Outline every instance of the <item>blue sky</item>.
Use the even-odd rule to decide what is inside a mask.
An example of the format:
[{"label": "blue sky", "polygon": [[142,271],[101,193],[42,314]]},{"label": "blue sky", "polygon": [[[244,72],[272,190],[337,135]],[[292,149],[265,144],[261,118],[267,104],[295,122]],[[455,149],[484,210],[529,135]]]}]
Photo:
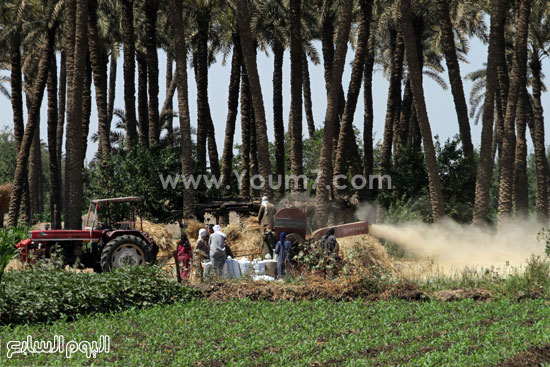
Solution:
[{"label": "blue sky", "polygon": [[[451,91],[443,89],[431,79],[424,77],[425,98],[433,135],[438,135],[442,141],[459,133]],[[224,66],[220,54],[216,63],[209,68],[209,100],[216,133],[216,139],[220,156],[223,149],[224,134],[227,110],[227,102],[230,71],[230,57]],[[269,139],[273,141],[272,100],[272,84],[273,58],[262,53],[258,53],[258,66],[261,82],[268,127]],[[381,139],[383,131],[386,106],[388,82],[384,77],[381,70],[376,70],[373,81],[375,142]],[[311,84],[315,125],[321,127],[324,119],[326,100],[323,66],[310,64]],[[487,47],[477,39],[472,39],[468,56],[469,63],[461,63],[461,73],[463,77],[468,73],[482,67],[487,60]],[[284,110],[285,126],[287,125],[290,106],[290,72],[289,51],[285,52],[284,72]],[[0,127],[12,127],[12,113],[10,100],[0,95]],[[192,124],[196,127],[196,86],[193,72],[189,68],[189,99]],[[166,58],[163,51],[159,50],[159,79],[160,87],[159,100],[160,106],[165,101],[165,83]],[[123,93],[122,59],[119,59],[115,108],[124,108]],[[350,47],[347,56],[347,64],[343,80],[344,90],[347,91],[354,52]],[[354,122],[361,131],[363,124],[363,99],[360,95]],[[43,101],[41,116],[41,138],[44,142],[47,138],[46,113],[46,100]],[[97,131],[97,116],[94,95],[93,99],[90,134]],[[474,146],[478,146],[480,141],[481,126],[471,125]],[[95,153],[97,146],[89,141],[87,159],[91,159]],[[464,79],[464,88],[468,99],[472,84]],[[549,105],[550,99],[549,93],[543,93],[543,107]],[[237,124],[235,142],[240,143],[240,124]],[[304,138],[308,137],[307,126],[304,116],[303,129]],[[549,74],[546,60],[543,64],[543,73]],[[546,131],[549,131],[548,119],[545,119]],[[446,71],[442,76],[448,82]],[[179,124],[176,119],[173,124]],[[173,104],[177,107],[176,99]],[[317,44],[319,51],[321,44]]]}]

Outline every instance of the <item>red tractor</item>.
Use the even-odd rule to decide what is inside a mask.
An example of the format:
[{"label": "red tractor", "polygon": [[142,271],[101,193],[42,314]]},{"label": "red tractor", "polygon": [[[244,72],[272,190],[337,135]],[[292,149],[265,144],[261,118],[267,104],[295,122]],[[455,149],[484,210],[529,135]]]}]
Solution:
[{"label": "red tractor", "polygon": [[[141,219],[139,225],[139,230],[136,224],[136,211],[135,204],[142,200],[138,197],[125,197],[108,199],[92,200],[82,230],[31,230],[29,238],[17,244],[20,258],[23,262],[31,263],[40,258],[51,258],[54,253],[61,255],[64,263],[73,266],[79,258],[79,264],[87,268],[92,268],[97,272],[107,271],[127,265],[136,266],[155,263],[159,248],[147,233],[143,232]],[[121,213],[121,208],[114,208],[115,205],[130,206],[131,217],[129,221],[112,222],[111,218]],[[127,208],[123,208],[122,213],[127,213]],[[102,222],[100,222],[100,205]]]}]

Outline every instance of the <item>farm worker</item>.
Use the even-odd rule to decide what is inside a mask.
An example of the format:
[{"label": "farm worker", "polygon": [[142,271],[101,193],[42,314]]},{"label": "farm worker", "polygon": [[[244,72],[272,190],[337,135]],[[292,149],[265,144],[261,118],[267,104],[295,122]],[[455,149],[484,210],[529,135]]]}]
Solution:
[{"label": "farm worker", "polygon": [[209,246],[206,240],[207,238],[207,230],[203,228],[199,230],[199,232],[198,237],[194,251],[195,255],[200,260],[198,261],[203,260],[208,261],[209,259]]},{"label": "farm worker", "polygon": [[264,196],[261,203],[260,209],[258,215],[258,220],[262,228],[265,224],[269,224],[272,229],[275,225],[274,220],[276,212],[276,209],[274,205],[270,203],[268,197]]},{"label": "farm worker", "polygon": [[178,243],[178,261],[183,264],[182,278],[185,280],[189,277],[190,270],[191,256],[192,252],[191,249],[191,245],[187,236],[184,232],[182,232],[180,241]]},{"label": "farm worker", "polygon": [[217,225],[213,227],[214,233],[210,235],[209,241],[210,253],[210,258],[213,267],[217,274],[221,275],[227,256],[225,243],[226,239],[226,235],[221,231],[221,226]]},{"label": "farm worker", "polygon": [[275,247],[274,251],[277,255],[277,278],[282,279],[285,274],[286,265],[290,262],[291,242],[286,239],[286,233],[282,232],[280,235],[280,239],[277,243]]},{"label": "farm worker", "polygon": [[334,235],[335,234],[335,230],[334,228],[330,228],[324,236],[322,237],[321,242],[321,247],[324,253],[328,256],[332,255],[333,254],[337,255],[339,250],[339,245]]},{"label": "farm worker", "polygon": [[262,251],[262,258],[264,258],[269,254],[271,259],[273,259],[273,251],[277,241],[275,232],[272,230],[269,224],[264,224],[263,228],[264,228],[263,238]]}]

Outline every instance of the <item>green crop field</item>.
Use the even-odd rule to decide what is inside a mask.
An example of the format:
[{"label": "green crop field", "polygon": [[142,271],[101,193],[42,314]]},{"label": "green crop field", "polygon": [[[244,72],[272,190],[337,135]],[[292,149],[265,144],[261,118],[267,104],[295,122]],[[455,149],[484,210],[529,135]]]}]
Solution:
[{"label": "green crop field", "polygon": [[[0,366],[46,365],[51,366],[81,365],[116,366],[156,365],[193,366],[385,366],[405,365],[416,366],[496,366],[501,361],[530,347],[550,343],[550,304],[544,300],[477,302],[467,300],[445,303],[437,301],[417,302],[394,301],[388,302],[333,302],[324,300],[296,302],[253,302],[246,300],[218,303],[202,300],[195,300],[188,303],[84,318],[73,322],[59,321],[47,326],[39,324],[0,328],[1,348]],[[109,335],[111,339],[110,353],[97,354],[95,359],[88,360],[83,353],[76,353],[69,359],[61,353],[17,355],[8,360],[6,345],[9,340],[24,340],[29,334],[36,340],[53,340],[54,335],[63,335],[66,341],[97,341],[100,335]]]}]

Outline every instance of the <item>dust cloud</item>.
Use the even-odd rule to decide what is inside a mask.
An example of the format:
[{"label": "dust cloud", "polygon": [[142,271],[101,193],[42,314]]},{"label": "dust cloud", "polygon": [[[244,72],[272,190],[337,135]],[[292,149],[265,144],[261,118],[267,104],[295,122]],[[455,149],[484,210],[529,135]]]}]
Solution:
[{"label": "dust cloud", "polygon": [[412,222],[396,225],[377,224],[371,226],[371,234],[379,239],[391,242],[403,249],[407,255],[420,259],[429,259],[446,270],[459,270],[465,268],[490,268],[503,269],[509,266],[514,267],[522,267],[531,255],[544,256],[544,244],[537,240],[537,235],[542,226],[534,221],[514,221],[505,226],[501,226],[498,232],[494,229],[459,224],[451,220],[445,220],[437,224],[418,223]]}]

